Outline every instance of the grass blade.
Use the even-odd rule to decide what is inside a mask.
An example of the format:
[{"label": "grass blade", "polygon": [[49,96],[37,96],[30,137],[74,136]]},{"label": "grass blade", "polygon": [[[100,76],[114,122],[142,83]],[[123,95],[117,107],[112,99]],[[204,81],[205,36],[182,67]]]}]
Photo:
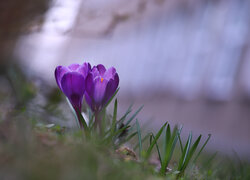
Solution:
[{"label": "grass blade", "polygon": [[132,139],[136,134],[137,136],[137,132],[135,132],[130,135],[121,143],[120,144],[127,142]]},{"label": "grass blade", "polygon": [[[162,160],[161,155],[157,141],[156,142],[156,147],[158,155],[160,162],[161,166],[162,164]],[[150,135],[150,141],[153,141],[151,140],[156,138],[155,137],[153,133]],[[151,145],[151,142],[150,143]]]},{"label": "grass blade", "polygon": [[192,133],[190,132],[189,136],[184,149],[180,160],[179,163],[178,167],[178,171],[182,171],[181,170],[187,157],[189,151],[192,138]]},{"label": "grass blade", "polygon": [[183,144],[181,139],[180,136],[183,126],[181,126],[178,134],[178,138],[181,150],[181,153],[183,153]]},{"label": "grass blade", "polygon": [[164,154],[165,152],[164,157],[164,159],[161,167],[160,172],[162,175],[165,175],[166,169],[172,157],[176,144],[177,143],[179,130],[178,131],[177,125],[174,129],[172,135],[171,134],[170,126],[168,125],[167,129],[166,130],[165,144],[166,148]]},{"label": "grass blade", "polygon": [[149,147],[146,153],[145,158],[148,159],[154,146],[161,135],[164,129],[168,123],[167,121],[161,128],[156,135],[155,138],[152,143]]},{"label": "grass blade", "polygon": [[121,133],[125,130],[129,128],[131,126],[128,125],[126,126],[124,126],[116,131],[115,132],[113,136],[115,136]]},{"label": "grass blade", "polygon": [[188,154],[188,155],[185,161],[184,160],[184,164],[181,170],[181,171],[185,172],[184,171],[186,168],[193,155],[197,148],[201,138],[201,135],[200,135],[192,146],[189,153]]},{"label": "grass blade", "polygon": [[137,115],[142,109],[143,108],[143,104],[131,117],[125,124],[125,126],[129,125],[129,124]]},{"label": "grass blade", "polygon": [[[142,139],[142,143],[144,143],[144,142],[150,135],[150,133],[149,133]],[[139,146],[139,143],[137,143],[135,147],[132,149],[136,150]]]},{"label": "grass blade", "polygon": [[211,134],[209,134],[207,139],[198,153],[194,159],[193,163],[196,163],[197,160],[203,150],[207,144],[211,137]]},{"label": "grass blade", "polygon": [[138,121],[136,118],[136,124],[138,137],[139,147],[139,157],[141,157],[142,151],[142,146],[141,133],[140,126]]},{"label": "grass blade", "polygon": [[122,124],[126,118],[128,114],[132,111],[132,106],[134,105],[131,104],[124,115],[121,117],[117,123],[120,124]]},{"label": "grass blade", "polygon": [[114,107],[113,116],[111,127],[111,134],[110,132],[111,136],[112,137],[116,130],[116,126],[117,112],[117,99],[115,99]]},{"label": "grass blade", "polygon": [[170,125],[168,124],[166,131],[164,145],[164,160],[165,158],[165,154],[166,156],[167,149],[170,143],[171,133]]}]

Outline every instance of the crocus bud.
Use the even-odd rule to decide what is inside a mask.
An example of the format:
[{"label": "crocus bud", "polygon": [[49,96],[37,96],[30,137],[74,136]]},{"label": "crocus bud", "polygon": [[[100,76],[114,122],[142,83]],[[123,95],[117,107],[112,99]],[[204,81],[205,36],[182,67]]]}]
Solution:
[{"label": "crocus bud", "polygon": [[71,64],[71,65],[67,67],[63,66],[58,66],[55,70],[55,78],[58,85],[61,90],[66,96],[69,100],[75,110],[76,111],[80,112],[81,110],[83,97],[85,92],[85,79],[91,68],[90,64],[89,63],[85,63],[81,65],[77,64]]},{"label": "crocus bud", "polygon": [[91,108],[93,112],[99,112],[112,96],[115,92],[118,86],[119,82],[119,77],[114,67],[112,67],[107,70],[106,69],[103,65],[99,64],[99,65],[93,67],[91,71],[89,73],[86,78],[86,88],[85,97],[86,101]]}]

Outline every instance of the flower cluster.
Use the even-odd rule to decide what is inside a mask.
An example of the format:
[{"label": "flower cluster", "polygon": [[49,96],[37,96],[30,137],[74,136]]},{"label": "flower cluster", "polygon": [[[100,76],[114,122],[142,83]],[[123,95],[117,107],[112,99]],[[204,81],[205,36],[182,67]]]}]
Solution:
[{"label": "flower cluster", "polygon": [[87,103],[93,112],[96,113],[100,112],[105,105],[113,95],[117,89],[119,82],[119,77],[114,67],[107,69],[102,65],[100,64],[91,68],[91,65],[88,63],[83,63],[82,65],[76,64],[72,64],[68,67],[62,66],[58,66],[55,70],[55,78],[58,85],[61,90],[66,96],[69,100],[76,112],[80,112],[82,107],[82,103],[84,96]]}]

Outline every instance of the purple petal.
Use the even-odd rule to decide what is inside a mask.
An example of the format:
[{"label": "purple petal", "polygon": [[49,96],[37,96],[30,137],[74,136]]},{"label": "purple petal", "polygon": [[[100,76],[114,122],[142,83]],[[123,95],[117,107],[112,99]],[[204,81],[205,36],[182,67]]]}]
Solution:
[{"label": "purple petal", "polygon": [[117,73],[115,73],[114,78],[115,79],[110,79],[108,83],[107,84],[106,90],[104,98],[104,104],[106,104],[111,97],[112,97],[116,90],[119,84],[119,77]]},{"label": "purple petal", "polygon": [[113,67],[109,68],[106,72],[105,71],[104,78],[108,80],[112,78],[113,79],[116,72],[116,69]]},{"label": "purple petal", "polygon": [[85,82],[86,92],[87,92],[89,96],[93,97],[94,87],[93,75],[90,73],[89,73],[86,78]]},{"label": "purple petal", "polygon": [[74,108],[76,108],[80,109],[82,104],[82,101],[85,90],[85,81],[84,77],[80,73],[74,72],[66,72],[62,78],[61,83],[62,90],[64,93],[68,98],[72,104]]},{"label": "purple petal", "polygon": [[97,65],[97,68],[101,76],[103,76],[106,71],[106,69],[102,64],[98,64],[100,65]]},{"label": "purple petal", "polygon": [[93,102],[92,98],[89,96],[87,92],[85,92],[85,99],[87,103],[92,110],[93,111],[94,111]]},{"label": "purple petal", "polygon": [[94,82],[94,91],[93,98],[95,102],[97,105],[101,105],[104,98],[105,93],[107,84],[108,82],[107,80],[100,77],[99,77],[95,79]]},{"label": "purple petal", "polygon": [[77,71],[77,69],[81,66],[78,64],[72,64],[67,67],[72,71]]},{"label": "purple petal", "polygon": [[55,69],[55,77],[57,84],[62,91],[61,84],[61,80],[63,76],[66,72],[69,72],[69,69],[67,67],[59,66]]},{"label": "purple petal", "polygon": [[89,63],[83,63],[82,66],[81,64],[77,70],[77,72],[81,73],[85,78],[86,78],[86,77],[91,69],[91,67]]},{"label": "purple petal", "polygon": [[95,79],[95,78],[100,76],[100,74],[96,66],[94,66],[91,71],[92,76],[93,74],[93,79]]}]

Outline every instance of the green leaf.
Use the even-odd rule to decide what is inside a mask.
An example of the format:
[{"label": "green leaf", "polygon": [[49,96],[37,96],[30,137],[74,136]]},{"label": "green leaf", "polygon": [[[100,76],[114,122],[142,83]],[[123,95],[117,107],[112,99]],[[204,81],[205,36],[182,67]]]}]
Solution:
[{"label": "green leaf", "polygon": [[174,150],[178,139],[178,134],[179,132],[177,127],[174,128],[172,135],[171,134],[170,126],[168,125],[166,130],[165,143],[164,159],[162,163],[161,170],[160,168],[160,173],[163,175],[165,175],[165,172],[168,165],[172,157],[173,153]]},{"label": "green leaf", "polygon": [[116,126],[117,112],[117,100],[116,98],[114,105],[113,117],[111,127],[111,136],[113,136],[116,130]]},{"label": "green leaf", "polygon": [[123,144],[125,142],[127,142],[131,139],[136,135],[137,135],[137,132],[135,132],[131,134],[124,140]]},{"label": "green leaf", "polygon": [[203,150],[207,144],[211,137],[211,134],[209,134],[207,139],[198,153],[194,159],[193,163],[196,163],[197,160]]},{"label": "green leaf", "polygon": [[[124,115],[123,114],[122,118],[118,119],[120,120],[116,122],[116,124],[120,124],[121,125],[126,118],[126,117],[131,111],[132,105],[130,105],[128,109]],[[108,129],[104,134],[105,137],[109,132],[110,134],[111,129]]]},{"label": "green leaf", "polygon": [[136,118],[136,124],[138,137],[139,147],[139,156],[141,157],[142,150],[142,146],[141,133],[140,126],[138,121]]},{"label": "green leaf", "polygon": [[181,150],[181,153],[183,153],[183,146],[182,141],[180,136],[183,126],[181,126],[179,130],[178,137]]},{"label": "green leaf", "polygon": [[125,130],[131,126],[128,125],[123,127],[122,128],[117,130],[116,132],[115,130],[114,136],[115,136],[121,133]]},{"label": "green leaf", "polygon": [[188,154],[186,161],[185,160],[182,170],[183,172],[186,168],[194,153],[197,148],[201,138],[201,135],[200,135],[192,146],[189,153]]},{"label": "green leaf", "polygon": [[[144,143],[144,142],[150,135],[150,133],[149,133],[142,139],[142,143]],[[139,143],[137,143],[133,149],[135,150],[139,147]]]},{"label": "green leaf", "polygon": [[85,120],[82,115],[80,111],[76,111],[77,115],[77,116],[79,119],[79,121],[81,121],[83,125],[84,129],[84,130],[86,137],[89,137],[90,133],[89,127],[87,125]]},{"label": "green leaf", "polygon": [[171,138],[171,142],[169,147],[168,150],[168,156],[169,156],[167,161],[166,168],[171,158],[177,142],[178,138],[178,131],[177,127],[175,127]]},{"label": "green leaf", "polygon": [[181,171],[182,168],[187,157],[189,151],[192,138],[192,133],[190,132],[189,136],[183,151],[181,158],[179,162],[178,169],[176,170]]},{"label": "green leaf", "polygon": [[146,153],[145,158],[148,159],[154,146],[161,135],[164,129],[168,123],[167,121],[161,128],[156,135],[155,138],[152,143],[149,147]]},{"label": "green leaf", "polygon": [[122,124],[126,118],[128,114],[133,110],[131,109],[133,105],[131,104],[124,115],[121,117],[117,123]]},{"label": "green leaf", "polygon": [[[156,147],[159,159],[160,161],[161,166],[162,164],[162,160],[161,155],[157,141],[156,142]],[[153,133],[150,135],[150,144],[152,144],[152,139],[155,139],[155,137]]]},{"label": "green leaf", "polygon": [[117,88],[117,89],[113,95],[105,105],[104,108],[106,108],[110,103],[116,95],[118,92],[120,88]]},{"label": "green leaf", "polygon": [[92,114],[91,118],[90,116],[89,127],[89,128],[91,132],[94,126],[94,115]]},{"label": "green leaf", "polygon": [[131,117],[125,124],[125,126],[129,125],[129,124],[137,115],[142,109],[143,108],[143,104]]},{"label": "green leaf", "polygon": [[153,136],[152,138],[153,133],[151,133],[150,136],[150,143],[149,143],[151,146],[152,142]]},{"label": "green leaf", "polygon": [[166,131],[164,145],[164,158],[165,160],[165,155],[167,151],[167,147],[168,148],[170,143],[171,133],[170,125],[168,124]]},{"label": "green leaf", "polygon": [[102,107],[104,108],[99,112],[96,112],[94,116],[95,117],[95,121],[93,122],[93,126],[95,126],[91,128],[95,128],[94,129],[99,126],[100,137],[105,137],[105,133],[107,132],[103,132],[107,129],[106,125],[107,127],[106,111],[106,107]]}]

